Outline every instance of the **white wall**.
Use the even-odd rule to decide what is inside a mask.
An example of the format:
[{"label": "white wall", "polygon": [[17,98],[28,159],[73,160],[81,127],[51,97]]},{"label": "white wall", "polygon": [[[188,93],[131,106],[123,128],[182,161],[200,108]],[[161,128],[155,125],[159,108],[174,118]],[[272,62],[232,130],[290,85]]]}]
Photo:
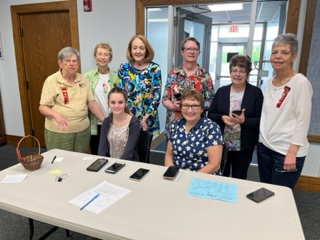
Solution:
[{"label": "white wall", "polygon": [[127,61],[126,56],[126,50],[130,39],[135,33],[135,1],[131,0],[96,0],[92,1],[93,7],[93,12],[83,12],[82,0],[77,0],[78,6],[78,21],[81,61],[82,72],[86,72],[95,66],[93,55],[93,49],[98,42],[105,41],[109,42],[113,49],[113,59],[109,66],[113,70],[117,70],[120,64],[121,63]]},{"label": "white wall", "polygon": [[316,176],[320,177],[320,160],[319,156],[320,148],[320,143],[310,143],[309,153],[308,154],[306,158],[302,173],[302,175],[309,176]]},{"label": "white wall", "polygon": [[[96,43],[103,41],[107,41],[112,45],[114,53],[114,57],[110,67],[116,71],[121,62],[126,61],[125,53],[129,39],[135,34],[135,1],[131,0],[93,0],[93,12],[83,12],[82,7],[82,0],[77,0],[78,6],[79,36],[80,42],[81,64],[83,72],[89,70],[94,66],[93,56],[93,49]],[[53,2],[49,0],[0,0],[0,33],[1,35],[4,59],[0,61],[0,86],[6,134],[16,136],[25,136],[24,131],[17,74],[13,38],[10,6],[22,4],[46,2]],[[320,160],[317,154],[320,152],[320,144],[316,143],[310,143],[310,150],[303,171],[303,175],[314,176],[320,176]],[[165,84],[165,75],[163,79]]]}]

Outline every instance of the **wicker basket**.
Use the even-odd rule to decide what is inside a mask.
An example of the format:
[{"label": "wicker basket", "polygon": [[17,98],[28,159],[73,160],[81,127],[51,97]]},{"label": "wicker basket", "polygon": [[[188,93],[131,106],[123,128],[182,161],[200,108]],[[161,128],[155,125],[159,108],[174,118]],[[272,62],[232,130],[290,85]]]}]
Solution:
[{"label": "wicker basket", "polygon": [[[24,168],[30,171],[33,171],[39,169],[43,161],[43,157],[40,153],[40,144],[37,138],[33,137],[35,136],[28,135],[28,136],[23,137],[19,142],[17,146],[16,151],[18,158],[19,162],[24,166]],[[31,153],[21,156],[19,148],[21,142],[28,137],[32,137],[33,138],[37,141],[38,145],[38,153]]]}]

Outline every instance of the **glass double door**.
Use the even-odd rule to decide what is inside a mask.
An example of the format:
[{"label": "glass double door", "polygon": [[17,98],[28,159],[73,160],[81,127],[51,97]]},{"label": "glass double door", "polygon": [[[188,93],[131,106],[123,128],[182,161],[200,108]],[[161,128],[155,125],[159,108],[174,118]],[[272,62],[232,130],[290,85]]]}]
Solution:
[{"label": "glass double door", "polygon": [[216,90],[220,87],[230,84],[231,82],[229,70],[229,61],[232,56],[238,54],[244,54],[246,51],[246,47],[247,47],[246,43],[240,43],[234,42],[236,43],[218,43],[217,53],[216,60],[216,64],[215,68],[210,68],[214,71],[210,73],[215,80],[214,82],[215,84],[215,90]]},{"label": "glass double door", "polygon": [[200,45],[200,51],[197,63],[206,69],[209,69],[210,47],[212,19],[213,18],[206,17],[178,7],[176,10],[176,14],[177,24],[175,34],[176,43],[175,44],[175,55],[174,59],[175,61],[174,66],[176,67],[181,65],[183,61],[181,54],[182,46],[181,44],[184,39],[188,37],[195,37],[199,41]]}]

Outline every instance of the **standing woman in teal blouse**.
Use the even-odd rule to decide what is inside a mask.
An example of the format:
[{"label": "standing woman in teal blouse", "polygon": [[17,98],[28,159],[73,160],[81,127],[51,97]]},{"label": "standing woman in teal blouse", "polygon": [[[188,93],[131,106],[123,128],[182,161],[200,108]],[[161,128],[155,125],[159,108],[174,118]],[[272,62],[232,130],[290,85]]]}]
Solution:
[{"label": "standing woman in teal blouse", "polygon": [[[113,88],[116,83],[117,76],[115,72],[111,71],[108,65],[111,61],[113,56],[112,49],[109,43],[103,42],[102,43],[98,43],[94,49],[94,56],[96,63],[97,67],[85,73],[84,75],[87,79],[97,102],[106,117],[110,116],[109,115],[109,108],[107,102],[107,98],[109,91]],[[91,133],[90,148],[91,154],[97,155],[99,143],[101,128],[102,123],[92,114],[90,112],[91,129]]]},{"label": "standing woman in teal blouse", "polygon": [[[161,73],[160,66],[156,63],[152,61],[154,57],[154,51],[148,40],[143,35],[134,35],[129,42],[126,55],[128,62],[121,64],[118,71],[118,86],[126,91],[128,95],[128,106],[134,116],[140,120],[141,127],[143,131],[147,131],[153,135],[159,134],[160,127],[159,126],[158,108],[161,97]],[[152,138],[151,136],[149,144],[148,149],[151,143]]]}]

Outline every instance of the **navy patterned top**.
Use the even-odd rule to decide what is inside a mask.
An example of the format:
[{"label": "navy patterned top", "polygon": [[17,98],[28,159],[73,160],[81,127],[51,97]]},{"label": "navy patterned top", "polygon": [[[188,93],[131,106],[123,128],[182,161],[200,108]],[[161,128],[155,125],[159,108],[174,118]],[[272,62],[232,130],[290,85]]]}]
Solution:
[{"label": "navy patterned top", "polygon": [[207,147],[223,144],[223,139],[220,128],[216,123],[204,116],[202,116],[199,120],[187,134],[185,131],[185,124],[186,120],[183,118],[172,122],[170,128],[170,134],[169,141],[171,141],[172,145],[173,161],[174,165],[180,167],[178,168],[194,171],[198,171],[208,163]]}]

